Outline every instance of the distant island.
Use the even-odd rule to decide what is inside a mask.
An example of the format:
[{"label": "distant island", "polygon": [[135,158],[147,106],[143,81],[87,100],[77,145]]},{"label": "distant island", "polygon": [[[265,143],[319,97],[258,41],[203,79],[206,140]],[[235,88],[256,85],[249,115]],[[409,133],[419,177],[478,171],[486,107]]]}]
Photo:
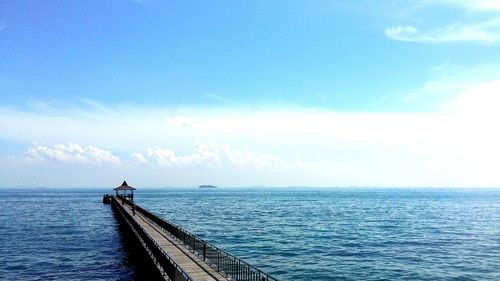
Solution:
[{"label": "distant island", "polygon": [[217,188],[217,186],[213,185],[200,185],[199,188]]}]

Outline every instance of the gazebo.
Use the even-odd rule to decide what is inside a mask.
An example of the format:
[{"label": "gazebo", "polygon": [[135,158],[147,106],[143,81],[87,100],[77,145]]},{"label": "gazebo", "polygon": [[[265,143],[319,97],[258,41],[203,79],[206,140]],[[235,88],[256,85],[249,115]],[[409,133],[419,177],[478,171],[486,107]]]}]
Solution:
[{"label": "gazebo", "polygon": [[[134,197],[133,193],[136,188],[129,186],[126,181],[124,181],[121,186],[119,186],[115,188],[114,189],[116,193],[116,196],[120,197],[129,198],[132,202]],[[121,194],[118,193],[121,192]]]}]

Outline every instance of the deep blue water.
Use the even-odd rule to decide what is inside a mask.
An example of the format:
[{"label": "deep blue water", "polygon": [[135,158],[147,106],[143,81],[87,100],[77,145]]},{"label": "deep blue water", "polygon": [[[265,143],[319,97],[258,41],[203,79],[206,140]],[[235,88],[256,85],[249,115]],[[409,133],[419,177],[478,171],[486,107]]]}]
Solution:
[{"label": "deep blue water", "polygon": [[129,265],[126,252],[124,251],[122,237],[110,206],[102,204],[102,191],[92,190],[71,190],[49,189],[27,190],[0,190],[0,280],[134,280],[134,267]]},{"label": "deep blue water", "polygon": [[[500,280],[500,190],[416,189],[399,190],[368,189],[138,189],[136,203],[174,222],[282,280]],[[35,191],[29,190],[0,190],[0,279],[11,280],[49,279],[112,280],[134,280],[134,267],[129,263],[115,220],[109,206],[101,204],[101,196],[107,190],[67,190],[48,189]]]}]

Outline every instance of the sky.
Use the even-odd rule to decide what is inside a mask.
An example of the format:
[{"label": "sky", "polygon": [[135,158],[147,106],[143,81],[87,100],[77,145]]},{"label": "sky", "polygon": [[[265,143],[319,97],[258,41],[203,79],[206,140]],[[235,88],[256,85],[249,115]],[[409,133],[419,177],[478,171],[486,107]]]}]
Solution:
[{"label": "sky", "polygon": [[190,187],[206,184],[231,187],[273,186],[344,187],[500,187],[500,129],[500,0],[308,1],[174,1],[141,0],[131,1],[7,1],[0,1],[0,187],[95,187],[118,186],[124,179],[135,187]]}]

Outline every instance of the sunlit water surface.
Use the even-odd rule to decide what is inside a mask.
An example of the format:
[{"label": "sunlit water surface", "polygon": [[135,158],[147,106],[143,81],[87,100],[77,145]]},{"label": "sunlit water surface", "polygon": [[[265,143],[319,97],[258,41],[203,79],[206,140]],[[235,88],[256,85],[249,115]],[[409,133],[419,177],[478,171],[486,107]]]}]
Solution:
[{"label": "sunlit water surface", "polygon": [[[138,204],[185,228],[261,269],[282,280],[500,280],[500,190],[416,189],[219,189],[137,189],[136,200]],[[134,280],[134,265],[129,263],[118,228],[109,206],[101,204],[102,194],[108,190],[66,190],[48,189],[34,191],[24,190],[10,191],[0,190],[0,201],[2,208],[0,215],[0,275],[9,280],[51,279],[112,280]]]}]

